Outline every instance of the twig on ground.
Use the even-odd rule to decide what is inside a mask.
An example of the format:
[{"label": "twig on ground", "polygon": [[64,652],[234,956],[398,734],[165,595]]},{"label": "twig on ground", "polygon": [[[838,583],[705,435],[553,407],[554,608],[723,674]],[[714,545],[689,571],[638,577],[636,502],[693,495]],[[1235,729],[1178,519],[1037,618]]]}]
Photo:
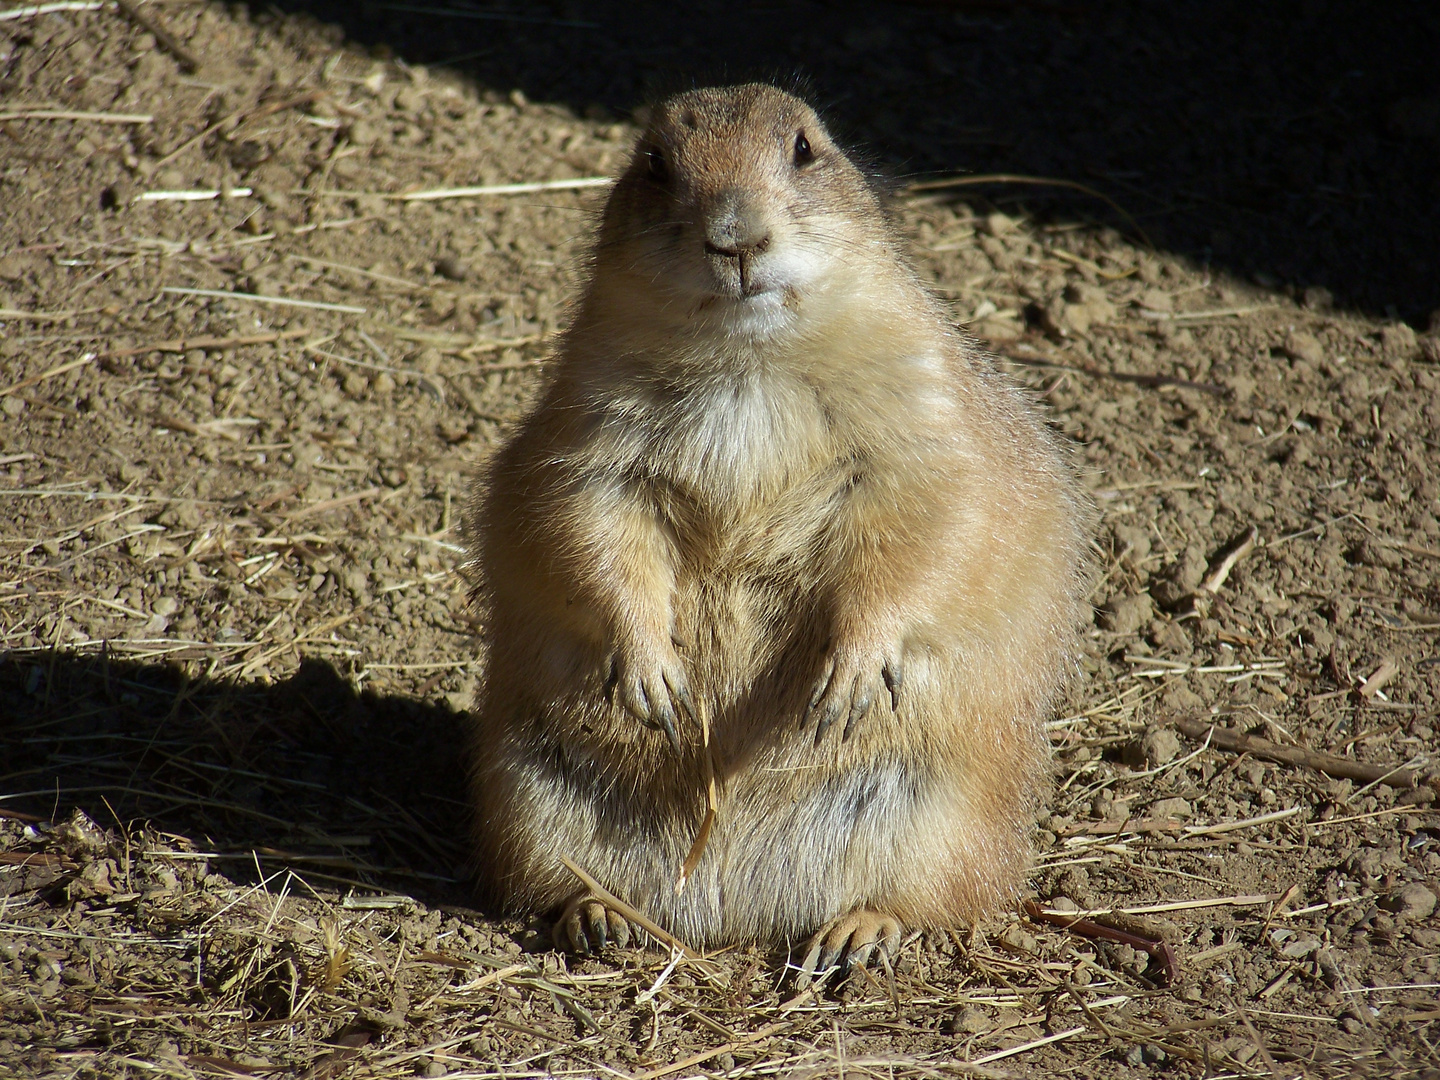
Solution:
[{"label": "twig on ground", "polygon": [[192,53],[175,37],[155,20],[140,11],[133,0],[113,0],[117,8],[129,19],[142,29],[150,33],[161,47],[177,59],[184,70],[191,73],[197,71],[201,66],[197,57]]},{"label": "twig on ground", "polygon": [[45,3],[0,11],[0,22],[22,19],[60,12],[79,12],[100,10],[104,5],[100,0],[59,0],[59,2]]},{"label": "twig on ground", "polygon": [[1410,768],[1367,764],[1335,755],[1298,746],[1286,747],[1263,738],[1219,727],[1215,724],[1182,718],[1171,720],[1172,726],[1191,739],[1210,738],[1215,748],[1249,754],[1278,763],[1303,766],[1332,776],[1353,779],[1368,783],[1379,782],[1395,788],[1414,788],[1418,782],[1416,772]]},{"label": "twig on ground", "polygon": [[1025,900],[1024,907],[1026,913],[1033,919],[1054,924],[1082,936],[1111,941],[1144,951],[1161,964],[1164,970],[1167,983],[1173,983],[1179,979],[1179,965],[1173,947],[1163,940],[1129,932],[1079,915],[1072,915],[1066,912],[1045,910],[1033,900]]},{"label": "twig on ground", "polygon": [[51,368],[41,373],[19,381],[6,387],[0,389],[0,397],[6,396],[17,391],[80,367],[85,366],[97,360],[97,354],[87,353],[78,359]]},{"label": "twig on ground", "polygon": [[1218,593],[1236,564],[1253,550],[1256,545],[1258,530],[1253,524],[1246,531],[1241,538],[1227,548],[1212,571],[1201,583],[1200,589],[1212,593]]},{"label": "twig on ground", "polygon": [[225,189],[158,190],[144,192],[136,197],[135,202],[159,202],[172,201],[187,202],[210,201],[222,198],[240,198],[252,196],[253,191],[250,187],[237,187]]},{"label": "twig on ground", "polygon": [[1111,198],[1093,187],[1072,180],[1025,175],[996,173],[954,177],[911,183],[904,190],[907,195],[959,187],[992,184],[1025,185],[1059,187],[1078,191],[1103,202],[1113,210],[1131,227],[1148,249],[1154,250],[1154,244],[1132,215]]}]

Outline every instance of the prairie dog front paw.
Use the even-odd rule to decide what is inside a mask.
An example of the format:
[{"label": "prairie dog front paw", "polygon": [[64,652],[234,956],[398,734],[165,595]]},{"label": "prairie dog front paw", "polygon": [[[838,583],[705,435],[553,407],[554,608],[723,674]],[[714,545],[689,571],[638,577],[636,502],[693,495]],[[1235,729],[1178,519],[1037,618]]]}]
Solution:
[{"label": "prairie dog front paw", "polygon": [[817,746],[838,719],[845,717],[842,739],[848,740],[857,724],[867,716],[878,700],[887,702],[892,712],[898,710],[904,675],[903,649],[897,644],[886,650],[842,645],[829,653],[811,695],[807,709],[802,719],[802,727],[814,719],[816,726],[815,739]]},{"label": "prairie dog front paw", "polygon": [[620,704],[645,726],[663,731],[673,750],[679,754],[681,747],[676,719],[682,714],[695,724],[696,714],[688,675],[678,654],[669,641],[657,646],[647,647],[636,644],[624,649],[617,649],[612,659],[611,683]]}]

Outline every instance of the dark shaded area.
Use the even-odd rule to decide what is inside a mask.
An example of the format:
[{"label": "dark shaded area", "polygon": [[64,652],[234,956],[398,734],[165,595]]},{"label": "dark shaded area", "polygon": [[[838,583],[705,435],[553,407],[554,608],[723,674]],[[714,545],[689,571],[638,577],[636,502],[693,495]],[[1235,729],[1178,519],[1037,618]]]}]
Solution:
[{"label": "dark shaded area", "polygon": [[[889,170],[906,175],[936,172],[1017,173],[1084,182],[1128,209],[1157,245],[1267,284],[1330,289],[1338,303],[1382,316],[1399,314],[1424,330],[1440,298],[1440,6],[1420,0],[1389,4],[1290,1],[1182,0],[1167,4],[970,0],[871,4],[785,0],[760,3],[583,0],[555,3],[367,2],[280,0],[279,10],[341,24],[350,38],[416,63],[448,64],[502,95],[518,89],[533,100],[562,103],[580,113],[625,114],[656,84],[803,73],[849,134],[875,149]],[[1022,201],[1032,212],[1124,225],[1103,203],[1072,191],[990,184],[980,190],[993,199]]]},{"label": "dark shaded area", "polygon": [[171,666],[61,653],[0,659],[0,808],[61,822],[77,807],[103,828],[143,823],[187,837],[219,854],[214,867],[239,881],[289,864],[315,883],[385,887],[438,903],[470,903],[463,867],[468,820],[462,760],[462,717],[446,708],[406,698],[357,693],[327,662],[306,659],[291,678],[273,685],[187,678]]}]

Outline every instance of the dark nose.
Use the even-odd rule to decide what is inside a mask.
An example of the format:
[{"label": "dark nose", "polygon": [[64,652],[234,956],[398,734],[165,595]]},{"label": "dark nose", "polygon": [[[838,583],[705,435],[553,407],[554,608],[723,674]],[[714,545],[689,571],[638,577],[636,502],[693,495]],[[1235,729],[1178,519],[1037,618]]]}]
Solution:
[{"label": "dark nose", "polygon": [[764,215],[737,191],[723,193],[716,201],[707,220],[705,247],[708,254],[744,261],[747,257],[763,253],[771,242],[771,233]]}]

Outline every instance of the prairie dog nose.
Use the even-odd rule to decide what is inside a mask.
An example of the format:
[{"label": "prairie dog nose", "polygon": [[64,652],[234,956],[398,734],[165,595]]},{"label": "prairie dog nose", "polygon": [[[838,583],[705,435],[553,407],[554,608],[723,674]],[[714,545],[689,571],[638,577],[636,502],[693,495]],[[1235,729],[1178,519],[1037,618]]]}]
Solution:
[{"label": "prairie dog nose", "polygon": [[708,217],[705,247],[710,254],[733,258],[755,255],[765,251],[771,241],[771,231],[765,215],[738,191],[730,190],[718,197]]}]

